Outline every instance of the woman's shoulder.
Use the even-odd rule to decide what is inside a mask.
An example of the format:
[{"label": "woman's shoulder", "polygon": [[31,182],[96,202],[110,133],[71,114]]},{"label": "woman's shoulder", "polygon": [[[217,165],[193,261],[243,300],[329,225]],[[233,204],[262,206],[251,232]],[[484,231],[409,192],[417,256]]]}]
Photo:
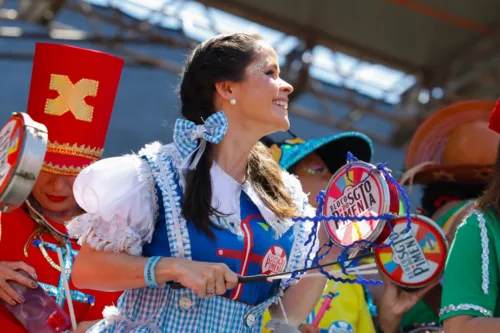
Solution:
[{"label": "woman's shoulder", "polygon": [[[154,186],[154,179],[150,163],[157,163],[157,161],[166,160],[170,158],[176,166],[180,163],[181,157],[174,144],[163,145],[159,141],[148,144],[137,153],[130,154],[102,159],[85,168],[77,177],[74,184],[73,189],[76,199],[88,209],[92,211],[97,210],[97,206],[101,206],[102,202],[109,204],[114,203],[134,194],[138,191],[150,191]],[[95,202],[95,206],[91,203]],[[95,201],[97,197],[99,200]]]},{"label": "woman's shoulder", "polygon": [[171,158],[176,164],[180,164],[182,160],[181,155],[175,143],[163,144],[157,141],[145,145],[137,154],[139,157],[143,156],[149,158],[156,158],[160,156],[164,158]]},{"label": "woman's shoulder", "polygon": [[457,247],[469,248],[474,244],[478,247],[484,247],[491,243],[490,245],[495,244],[494,247],[500,247],[500,223],[499,219],[492,209],[483,209],[475,208],[468,213],[463,219],[457,228],[455,236],[452,244],[452,248]]},{"label": "woman's shoulder", "polygon": [[500,231],[500,222],[498,217],[496,213],[492,209],[486,208],[484,209],[474,208],[467,214],[459,226],[459,228],[467,226],[474,228],[481,228],[479,229],[487,228],[493,231]]},{"label": "woman's shoulder", "polygon": [[101,177],[116,176],[112,178],[122,176],[128,177],[132,174],[137,174],[138,178],[142,178],[148,160],[157,161],[159,158],[164,159],[171,158],[177,166],[181,161],[181,157],[174,143],[167,144],[163,144],[159,142],[154,142],[145,145],[138,153],[125,154],[125,155],[106,158],[98,161],[85,168],[78,176],[76,180],[85,178],[87,181],[90,174],[93,177],[99,176]]}]

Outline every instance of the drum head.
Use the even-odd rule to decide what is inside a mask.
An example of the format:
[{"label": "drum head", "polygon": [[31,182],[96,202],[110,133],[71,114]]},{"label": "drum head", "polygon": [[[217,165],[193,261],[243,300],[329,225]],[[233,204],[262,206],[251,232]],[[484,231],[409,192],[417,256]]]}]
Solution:
[{"label": "drum head", "polygon": [[420,215],[411,215],[412,224],[411,231],[405,234],[407,223],[406,217],[399,217],[394,220],[394,228],[392,234],[383,244],[389,244],[391,237],[393,241],[392,245],[385,247],[375,249],[375,258],[380,271],[397,285],[406,288],[422,288],[434,282],[440,277],[443,272],[448,251],[448,245],[444,234],[441,228],[432,220]]},{"label": "drum head", "polygon": [[12,117],[3,127],[0,131],[0,193],[3,193],[11,181],[13,177],[14,170],[18,164],[24,137],[25,131],[23,119],[20,117]]},{"label": "drum head", "polygon": [[344,216],[367,217],[367,220],[357,221],[345,221],[339,222],[333,221],[329,221],[324,224],[327,232],[334,243],[340,246],[348,246],[357,241],[362,240],[367,240],[372,241],[376,240],[386,225],[386,220],[370,219],[369,217],[385,214],[389,212],[390,200],[389,188],[386,180],[373,165],[363,162],[352,162],[339,169],[332,178],[326,190],[323,212],[323,216]]}]

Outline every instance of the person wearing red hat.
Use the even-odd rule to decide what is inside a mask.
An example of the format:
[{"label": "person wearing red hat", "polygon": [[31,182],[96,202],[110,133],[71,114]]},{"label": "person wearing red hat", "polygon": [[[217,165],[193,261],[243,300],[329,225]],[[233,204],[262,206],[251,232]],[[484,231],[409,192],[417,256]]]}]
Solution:
[{"label": "person wearing red hat", "polygon": [[[114,102],[124,62],[124,60],[105,53],[59,44],[40,43],[36,45],[27,112],[34,121],[44,124],[48,131],[48,143],[43,167],[29,197],[21,207],[9,213],[1,213],[0,228],[0,299],[15,306],[26,301],[9,286],[8,281],[15,281],[32,288],[42,287],[68,313],[61,272],[56,250],[60,248],[66,260],[65,267],[71,272],[72,261],[80,249],[75,239],[68,237],[65,225],[67,221],[83,212],[75,200],[72,189],[76,177],[82,169],[101,158]],[[101,318],[104,307],[116,303],[120,293],[97,292],[92,290],[80,290],[73,285],[69,273],[68,277],[75,318],[80,324],[77,331],[83,333],[92,322]],[[5,306],[0,305],[0,325],[2,332],[16,333],[27,332]],[[26,271],[33,279],[24,278],[18,270]]]},{"label": "person wearing red hat", "polygon": [[[497,153],[496,164],[486,191],[477,201],[475,205],[457,229],[446,264],[443,282],[443,289],[441,303],[440,318],[447,333],[474,332],[488,333],[500,331],[500,293],[499,289],[500,281],[500,148],[497,141]],[[491,133],[495,132],[500,134],[500,100],[499,100],[490,119],[489,128]],[[485,131],[485,135],[489,134]]]}]

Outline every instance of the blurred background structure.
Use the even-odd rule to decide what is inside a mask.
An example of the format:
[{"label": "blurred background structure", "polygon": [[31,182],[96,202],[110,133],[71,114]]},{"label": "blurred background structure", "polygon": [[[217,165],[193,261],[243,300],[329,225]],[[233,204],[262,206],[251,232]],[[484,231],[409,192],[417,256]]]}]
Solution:
[{"label": "blurred background structure", "polygon": [[458,100],[474,98],[498,98],[500,88],[500,1],[491,0],[226,0],[0,0],[0,120],[4,121],[14,111],[23,111],[26,106],[35,42],[47,41],[97,49],[113,53],[126,59],[126,65],[120,86],[104,155],[111,156],[136,151],[145,143],[154,140],[171,142],[174,121],[179,115],[179,105],[175,90],[183,60],[194,45],[219,33],[240,31],[256,33],[272,44],[279,54],[283,77],[294,85],[295,91],[290,107],[292,131],[305,139],[353,130],[365,133],[375,142],[375,161],[388,161],[393,171],[402,168],[405,146],[419,123],[430,113],[442,106]]}]

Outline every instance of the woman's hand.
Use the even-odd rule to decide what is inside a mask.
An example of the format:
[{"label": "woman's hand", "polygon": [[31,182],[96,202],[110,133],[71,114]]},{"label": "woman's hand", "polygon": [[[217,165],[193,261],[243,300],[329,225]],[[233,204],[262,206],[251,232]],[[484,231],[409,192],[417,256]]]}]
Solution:
[{"label": "woman's hand", "polygon": [[24,303],[24,298],[15,291],[8,283],[8,281],[14,281],[26,287],[34,289],[38,288],[38,284],[33,280],[22,275],[18,270],[23,270],[36,280],[37,276],[34,269],[30,266],[23,262],[0,262],[0,298],[11,305],[15,305],[19,303]]},{"label": "woman's hand", "polygon": [[[174,279],[184,286],[192,290],[200,297],[208,297],[216,295],[223,295],[227,290],[234,289],[238,283],[238,276],[228,268],[226,264],[201,262],[183,259],[175,259],[175,261],[166,261],[166,265],[173,265],[173,271]],[[163,258],[159,264],[161,265]]]}]

